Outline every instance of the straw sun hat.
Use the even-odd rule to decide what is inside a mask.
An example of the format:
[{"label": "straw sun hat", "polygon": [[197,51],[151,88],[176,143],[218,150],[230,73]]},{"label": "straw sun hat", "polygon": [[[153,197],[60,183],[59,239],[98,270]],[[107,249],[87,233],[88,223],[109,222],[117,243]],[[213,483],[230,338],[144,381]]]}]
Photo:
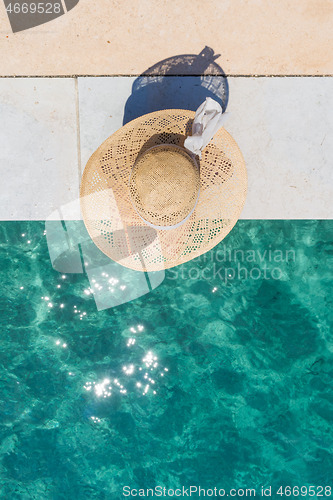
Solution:
[{"label": "straw sun hat", "polygon": [[[217,131],[205,146],[199,149],[195,129],[197,114],[187,110],[172,109],[154,112],[140,117],[128,123],[107,139],[89,159],[83,174],[80,193],[81,208],[85,225],[89,234],[99,249],[113,260],[131,269],[141,271],[157,271],[173,267],[186,262],[210,250],[226,236],[237,222],[246,197],[247,179],[243,157],[236,143],[215,118],[215,127]],[[206,133],[213,135],[208,122]],[[197,125],[202,131],[202,124]]]}]

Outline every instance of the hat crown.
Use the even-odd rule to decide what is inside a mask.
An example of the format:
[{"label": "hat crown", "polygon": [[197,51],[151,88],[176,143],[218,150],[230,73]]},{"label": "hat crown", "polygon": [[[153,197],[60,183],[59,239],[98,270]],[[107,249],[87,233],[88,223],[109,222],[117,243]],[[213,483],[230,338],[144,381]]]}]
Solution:
[{"label": "hat crown", "polygon": [[139,156],[132,169],[130,180],[130,192],[132,204],[139,215],[149,224],[155,227],[162,228],[174,227],[186,219],[193,210],[198,198],[200,186],[200,178],[199,171],[196,161],[181,147],[174,145],[160,145],[149,149]]}]

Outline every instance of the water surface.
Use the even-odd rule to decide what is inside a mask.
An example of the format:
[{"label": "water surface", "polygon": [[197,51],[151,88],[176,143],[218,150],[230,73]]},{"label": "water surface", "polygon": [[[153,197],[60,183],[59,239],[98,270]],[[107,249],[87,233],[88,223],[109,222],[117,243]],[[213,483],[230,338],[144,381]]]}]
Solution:
[{"label": "water surface", "polygon": [[172,488],[194,484],[206,488],[257,488],[272,485],[274,491],[281,485],[330,485],[332,481],[333,348],[332,339],[332,299],[333,221],[240,221],[218,247],[201,258],[167,272],[161,285],[148,294],[114,308],[98,311],[93,296],[85,293],[90,285],[86,274],[63,274],[52,269],[42,222],[2,222],[0,226],[1,321],[0,366],[0,451],[1,499],[122,499],[122,487],[149,488],[160,485]]}]

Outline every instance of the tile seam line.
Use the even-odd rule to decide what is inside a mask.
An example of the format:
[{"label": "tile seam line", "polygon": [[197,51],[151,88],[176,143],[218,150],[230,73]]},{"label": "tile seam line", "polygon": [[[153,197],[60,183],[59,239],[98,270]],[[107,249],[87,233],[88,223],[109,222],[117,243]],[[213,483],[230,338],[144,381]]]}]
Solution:
[{"label": "tile seam line", "polygon": [[80,185],[82,174],[82,168],[81,147],[81,137],[80,116],[79,91],[78,80],[78,79],[79,78],[75,78],[74,80],[75,84],[75,95],[76,117],[76,122],[77,144],[77,151],[78,165],[79,183],[79,187]]},{"label": "tile seam line", "polygon": [[98,78],[121,77],[143,77],[147,76],[156,77],[161,76],[168,77],[189,77],[214,76],[232,78],[300,78],[298,77],[307,78],[329,78],[333,77],[333,74],[320,74],[322,75],[314,74],[283,74],[285,75],[277,74],[253,74],[249,75],[243,74],[226,74],[222,75],[206,74],[176,74],[172,75],[156,74],[144,74],[140,73],[140,74],[87,74],[49,75],[0,75],[0,79],[11,78],[16,78],[20,79],[25,78],[84,78],[88,77],[91,78],[95,77]]}]

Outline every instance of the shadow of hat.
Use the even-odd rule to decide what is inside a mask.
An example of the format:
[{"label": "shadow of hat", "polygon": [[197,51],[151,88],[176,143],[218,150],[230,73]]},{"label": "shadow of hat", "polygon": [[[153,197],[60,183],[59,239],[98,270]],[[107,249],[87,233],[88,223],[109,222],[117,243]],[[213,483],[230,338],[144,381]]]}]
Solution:
[{"label": "shadow of hat", "polygon": [[214,54],[213,49],[206,47],[197,55],[181,55],[168,58],[149,68],[134,81],[131,94],[126,103],[124,112],[123,125],[145,114],[164,109],[185,109],[195,111],[208,96],[219,102],[224,112],[227,108],[229,93],[227,79],[222,69],[215,61],[219,56]]}]

